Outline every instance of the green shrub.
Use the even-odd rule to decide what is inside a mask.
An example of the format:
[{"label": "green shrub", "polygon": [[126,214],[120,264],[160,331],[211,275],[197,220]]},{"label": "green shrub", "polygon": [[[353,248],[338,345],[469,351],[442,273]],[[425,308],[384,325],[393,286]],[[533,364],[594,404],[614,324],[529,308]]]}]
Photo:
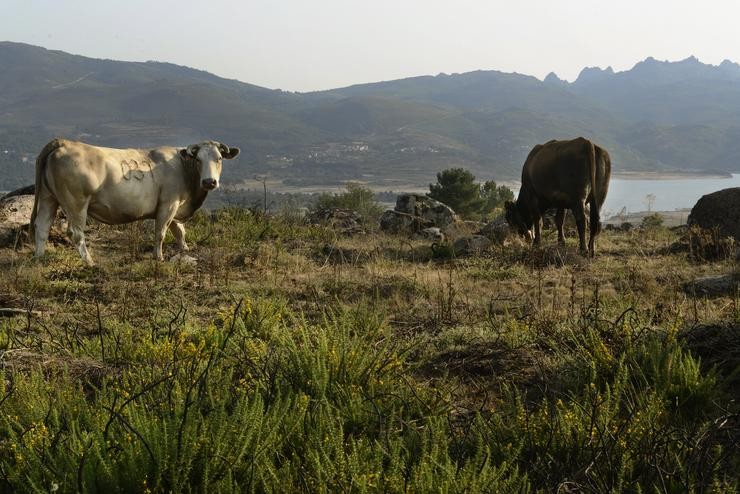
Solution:
[{"label": "green shrub", "polygon": [[353,210],[359,213],[365,223],[372,223],[376,222],[383,210],[376,199],[373,191],[359,183],[349,182],[346,186],[346,191],[342,193],[338,194],[323,193],[319,195],[313,208],[315,210],[334,208],[348,209]]},{"label": "green shrub", "polygon": [[654,213],[647,215],[643,218],[641,222],[641,226],[646,229],[657,229],[662,228],[664,220],[663,216],[659,213]]}]

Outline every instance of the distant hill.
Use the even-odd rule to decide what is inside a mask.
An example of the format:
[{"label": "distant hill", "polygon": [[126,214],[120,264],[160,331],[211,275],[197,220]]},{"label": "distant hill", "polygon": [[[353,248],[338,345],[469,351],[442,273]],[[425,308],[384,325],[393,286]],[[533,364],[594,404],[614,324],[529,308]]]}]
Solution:
[{"label": "distant hill", "polygon": [[740,171],[740,65],[727,61],[715,67],[691,58],[678,62],[662,62],[649,58],[624,73],[586,67],[573,84],[551,74],[543,81],[525,75],[488,71],[408,78],[302,94],[268,89],[181,66],[157,62],[124,62],[89,58],[18,43],[1,42],[0,55],[0,190],[31,182],[35,155],[45,142],[58,135],[102,145],[127,146],[183,145],[211,137],[243,148],[242,158],[223,172],[233,182],[263,173],[296,185],[334,184],[345,180],[364,180],[389,189],[404,183],[424,184],[434,180],[435,172],[450,166],[466,166],[481,178],[516,178],[526,155],[533,145],[554,138],[586,136],[606,146],[612,154],[615,169],[634,170],[676,169]]}]

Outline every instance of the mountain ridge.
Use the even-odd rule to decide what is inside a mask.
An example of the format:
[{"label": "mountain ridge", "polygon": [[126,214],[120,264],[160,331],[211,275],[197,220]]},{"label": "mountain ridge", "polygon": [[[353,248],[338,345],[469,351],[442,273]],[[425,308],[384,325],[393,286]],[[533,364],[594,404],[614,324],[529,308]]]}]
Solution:
[{"label": "mountain ridge", "polygon": [[739,170],[735,159],[740,135],[740,65],[727,59],[718,65],[705,64],[692,56],[677,62],[658,61],[650,56],[626,71],[586,67],[574,82],[563,81],[553,71],[544,80],[528,75],[490,70],[419,76],[303,93],[267,88],[219,76],[206,71],[161,61],[131,62],[91,58],[14,42],[0,42],[0,179],[0,189],[27,182],[33,173],[29,162],[46,141],[57,135],[103,145],[144,147],[168,144],[184,145],[201,139],[217,138],[244,149],[240,164],[223,171],[228,180],[245,180],[257,173],[298,184],[332,184],[347,180],[363,180],[376,184],[429,183],[440,170],[454,165],[469,168],[481,178],[516,179],[526,154],[533,145],[554,138],[588,137],[610,149],[616,169],[631,170],[692,169]]}]

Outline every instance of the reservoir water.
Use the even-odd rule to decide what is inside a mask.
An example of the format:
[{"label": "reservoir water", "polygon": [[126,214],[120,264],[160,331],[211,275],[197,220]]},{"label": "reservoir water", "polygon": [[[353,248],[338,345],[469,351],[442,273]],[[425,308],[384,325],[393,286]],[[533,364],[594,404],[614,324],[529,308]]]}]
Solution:
[{"label": "reservoir water", "polygon": [[[731,187],[740,187],[740,172],[729,178],[698,178],[676,179],[628,179],[612,178],[606,201],[602,209],[602,216],[606,217],[619,212],[624,208],[629,212],[645,211],[649,209],[655,211],[669,211],[693,207],[698,199],[705,194]],[[648,201],[652,203],[648,209]]]}]

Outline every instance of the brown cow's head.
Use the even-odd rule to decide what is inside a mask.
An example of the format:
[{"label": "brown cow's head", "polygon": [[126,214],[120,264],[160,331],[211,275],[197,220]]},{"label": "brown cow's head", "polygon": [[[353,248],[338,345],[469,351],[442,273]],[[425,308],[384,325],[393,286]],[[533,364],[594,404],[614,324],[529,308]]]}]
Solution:
[{"label": "brown cow's head", "polygon": [[517,204],[511,201],[505,201],[505,218],[510,227],[520,234],[520,235],[530,237],[531,233],[530,231],[533,225],[529,222],[527,220],[517,206]]},{"label": "brown cow's head", "polygon": [[222,170],[222,159],[234,159],[239,153],[240,149],[236,147],[229,147],[216,141],[209,141],[199,144],[194,144],[180,150],[180,155],[185,159],[190,158],[196,161],[201,182],[201,186],[204,190],[208,191],[216,189],[219,184],[220,175]]}]

